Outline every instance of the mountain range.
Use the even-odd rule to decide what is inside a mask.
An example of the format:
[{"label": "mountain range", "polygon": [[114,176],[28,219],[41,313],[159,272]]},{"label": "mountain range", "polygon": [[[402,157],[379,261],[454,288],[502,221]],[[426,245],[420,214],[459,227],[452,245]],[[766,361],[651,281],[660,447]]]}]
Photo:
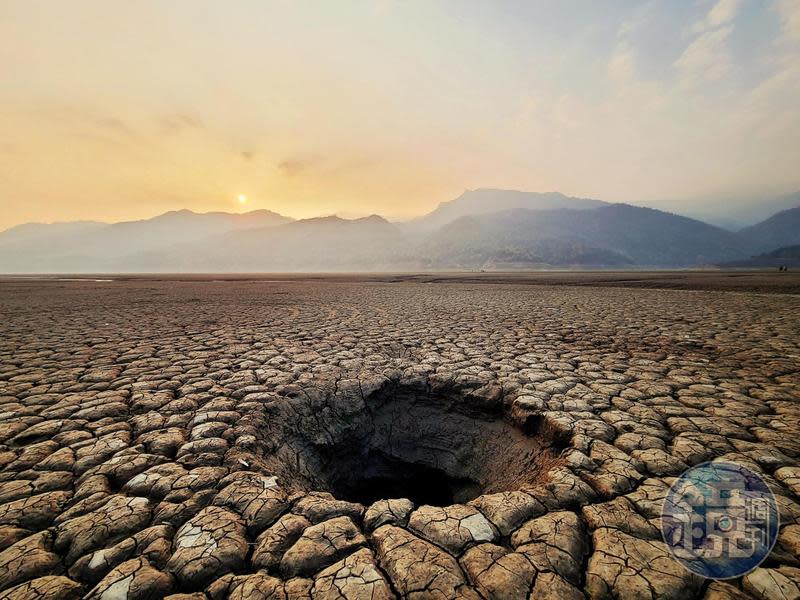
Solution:
[{"label": "mountain range", "polygon": [[800,243],[800,206],[794,208],[781,211],[761,222],[742,229],[738,232],[740,236],[749,241],[753,247],[764,253],[781,247],[794,245]]},{"label": "mountain range", "polygon": [[652,207],[675,212],[733,231],[738,231],[753,224],[760,222],[781,211],[800,206],[800,191],[789,194],[778,195],[744,196],[734,198],[722,197],[676,201],[677,200],[647,203]]},{"label": "mountain range", "polygon": [[394,224],[377,215],[356,219],[345,219],[334,216],[295,220],[264,209],[242,214],[174,211],[149,219],[108,224],[89,221],[48,224],[25,224],[0,232],[0,273],[199,272],[293,272],[445,270],[567,268],[681,268],[720,265],[743,265],[757,255],[800,244],[800,207],[782,211],[761,222],[734,232],[691,218],[649,208],[548,193],[482,189],[467,192],[419,218]]}]

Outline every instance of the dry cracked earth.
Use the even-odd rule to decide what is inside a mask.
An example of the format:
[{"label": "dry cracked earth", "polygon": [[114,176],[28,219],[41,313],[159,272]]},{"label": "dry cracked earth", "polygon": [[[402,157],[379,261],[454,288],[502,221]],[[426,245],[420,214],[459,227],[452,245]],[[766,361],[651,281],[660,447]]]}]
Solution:
[{"label": "dry cracked earth", "polygon": [[[800,582],[800,296],[730,292],[457,283],[325,281],[7,281],[0,284],[0,599],[134,598],[209,599],[413,599],[798,598]],[[775,493],[781,516],[780,538],[768,560],[745,577],[723,582],[702,581],[673,560],[659,534],[659,511],[670,482],[689,466],[713,459],[734,460],[761,474]]]}]

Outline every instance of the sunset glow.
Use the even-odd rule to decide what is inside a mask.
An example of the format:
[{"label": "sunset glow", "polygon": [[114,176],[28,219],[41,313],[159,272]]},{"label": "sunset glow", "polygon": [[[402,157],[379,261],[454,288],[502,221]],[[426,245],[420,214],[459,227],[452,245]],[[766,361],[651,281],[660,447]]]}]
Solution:
[{"label": "sunset glow", "polygon": [[222,210],[242,201],[235,186],[244,180],[261,207],[297,218],[336,213],[406,218],[425,213],[469,188],[490,187],[544,191],[672,208],[702,198],[749,197],[791,192],[800,187],[800,3],[794,0],[701,0],[697,2],[460,2],[211,2],[111,3],[93,0],[75,2],[5,1],[0,8],[0,229],[22,222],[85,219],[110,221],[150,217],[171,209]]}]

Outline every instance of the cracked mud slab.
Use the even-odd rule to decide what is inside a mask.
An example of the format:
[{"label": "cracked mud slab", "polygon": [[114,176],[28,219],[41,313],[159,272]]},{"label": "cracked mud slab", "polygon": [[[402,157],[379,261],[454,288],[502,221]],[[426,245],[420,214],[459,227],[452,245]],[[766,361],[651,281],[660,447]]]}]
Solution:
[{"label": "cracked mud slab", "polygon": [[[2,282],[0,290],[0,599],[65,598],[279,599],[616,598],[798,598],[800,589],[800,297],[722,292],[435,282],[429,278],[362,281],[344,278],[320,280]],[[744,578],[712,583],[700,580],[672,560],[659,534],[660,508],[670,484],[686,467],[717,458],[736,461],[762,474],[776,495],[781,515],[780,539],[768,560]]]}]

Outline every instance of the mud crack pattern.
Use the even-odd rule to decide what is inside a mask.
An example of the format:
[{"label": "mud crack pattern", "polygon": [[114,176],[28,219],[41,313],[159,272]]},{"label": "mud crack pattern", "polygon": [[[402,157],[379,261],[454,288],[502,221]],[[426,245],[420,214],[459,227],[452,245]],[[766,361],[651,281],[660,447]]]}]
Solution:
[{"label": "mud crack pattern", "polygon": [[[293,599],[608,598],[796,598],[800,596],[800,297],[722,292],[449,283],[320,281],[229,281],[5,282],[0,285],[0,599],[51,598]],[[469,470],[470,456],[447,459],[442,443],[403,459],[449,470],[481,490],[448,506],[421,505],[399,496],[362,504],[330,493],[357,462],[341,444],[388,390],[412,390],[428,399],[416,419],[435,418],[435,402],[446,396],[458,415],[491,414],[510,432],[522,431],[556,453],[544,457],[518,441],[512,463],[530,459],[524,473],[503,470],[497,443],[485,445],[487,469]],[[698,579],[672,560],[657,528],[661,504],[673,477],[691,465],[716,458],[738,462],[761,474],[776,495],[783,525],[773,554],[757,570],[737,580],[711,583]],[[383,450],[391,436],[371,434],[398,421],[378,415],[356,432],[367,448]],[[452,430],[420,429],[413,449],[433,434],[465,444]],[[310,423],[301,437],[288,435],[292,411]],[[379,476],[395,463],[381,459]]]}]

